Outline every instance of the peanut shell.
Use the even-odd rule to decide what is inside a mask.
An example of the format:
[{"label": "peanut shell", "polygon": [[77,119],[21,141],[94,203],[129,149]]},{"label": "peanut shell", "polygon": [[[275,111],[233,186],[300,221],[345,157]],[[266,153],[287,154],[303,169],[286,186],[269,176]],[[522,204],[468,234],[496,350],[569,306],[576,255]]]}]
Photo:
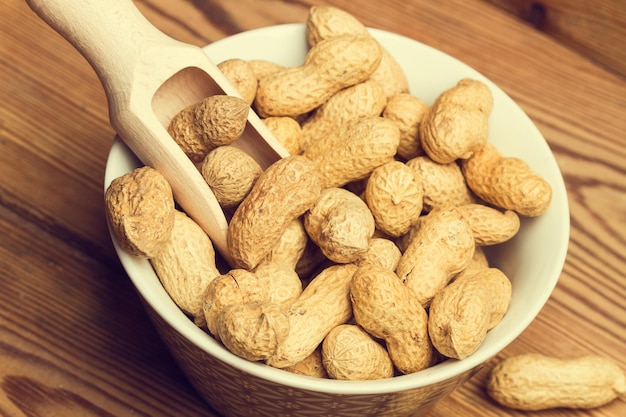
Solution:
[{"label": "peanut shell", "polygon": [[398,237],[407,233],[419,218],[422,211],[423,199],[423,190],[421,178],[409,167],[399,161],[391,161],[376,168],[371,174],[367,182],[365,193],[365,200],[373,215],[378,229],[392,237]]},{"label": "peanut shell", "polygon": [[374,169],[383,164],[392,160],[397,151],[400,135],[399,129],[392,121],[380,117],[364,118],[355,124],[340,130],[332,135],[333,139],[324,144],[323,149],[312,151],[313,145],[306,150],[303,155],[311,157],[318,167],[320,178],[323,188],[336,187],[341,187],[349,183],[368,177]]},{"label": "peanut shell", "polygon": [[597,355],[591,355],[570,359],[560,359],[534,353],[528,353],[506,358],[493,368],[486,383],[486,390],[490,397],[502,405],[513,409],[534,411],[556,408],[590,409],[608,404],[626,391],[626,375],[614,361]]},{"label": "peanut shell", "polygon": [[293,155],[277,161],[267,168],[257,180],[252,189],[236,210],[229,224],[227,236],[227,241],[232,260],[236,267],[247,269],[254,269],[279,241],[287,225],[310,209],[320,195],[321,185],[314,163],[307,158],[302,156]]},{"label": "peanut shell", "polygon": [[433,297],[429,312],[428,329],[431,341],[438,352],[447,357],[458,359],[464,359],[476,351],[482,343],[488,331],[500,321],[507,309],[511,298],[511,285],[508,279],[500,270],[493,268],[479,270],[475,270],[470,273],[462,274]]},{"label": "peanut shell", "polygon": [[428,335],[427,324],[428,317],[426,311],[409,290],[398,278],[393,272],[385,268],[373,266],[359,267],[355,273],[350,286],[350,293],[355,321],[365,330],[374,337],[384,339],[392,362],[399,371],[405,374],[419,371],[432,365],[435,361],[434,351]]},{"label": "peanut shell", "polygon": [[198,163],[202,161],[211,150],[219,146],[229,145],[241,136],[244,132],[250,107],[243,99],[234,96],[220,95],[215,95],[206,98],[200,102],[187,107],[173,117],[168,127],[168,131],[173,138],[189,158],[194,162]]},{"label": "peanut shell", "polygon": [[351,264],[330,266],[315,277],[304,290],[301,296],[292,304],[287,312],[290,325],[290,331],[283,343],[279,345],[275,354],[267,359],[266,363],[277,368],[289,367],[303,360],[314,352],[329,332],[335,327],[346,322],[352,318],[352,308],[349,296],[349,288],[351,279],[357,267]]},{"label": "peanut shell", "polygon": [[244,101],[250,106],[251,106],[254,101],[258,84],[257,77],[252,67],[249,62],[241,59],[234,58],[232,59],[228,59],[217,64],[217,65],[220,70],[238,91]]},{"label": "peanut shell", "polygon": [[304,216],[304,226],[309,236],[318,246],[326,257],[337,263],[347,263],[354,262],[367,251],[369,242],[375,230],[375,222],[372,214],[363,200],[345,189],[332,187],[324,189],[319,198],[313,206]]},{"label": "peanut shell", "polygon": [[487,142],[489,127],[489,116],[493,107],[493,99],[490,89],[481,81],[470,79],[462,79],[453,87],[441,93],[425,115],[420,126],[420,135],[422,146],[427,155],[435,161],[443,164],[453,162],[458,159],[467,159]]},{"label": "peanut shell", "polygon": [[512,210],[523,216],[534,217],[538,216],[545,212],[550,205],[552,194],[551,187],[548,182],[532,170],[527,163],[520,159],[511,157],[503,157],[497,149],[489,143],[475,152],[473,156],[462,163],[462,169],[468,185],[475,194],[487,202],[504,209]]},{"label": "peanut shell", "polygon": [[263,119],[263,121],[268,128],[291,155],[298,155],[302,153],[303,134],[301,126],[294,118],[285,116],[276,116]]},{"label": "peanut shell", "polygon": [[452,207],[445,209],[435,209],[420,220],[420,225],[409,243],[400,260],[396,272],[408,288],[412,290],[417,300],[425,307],[429,305],[433,297],[446,286],[455,275],[465,269],[471,261],[475,248],[475,244],[469,227],[458,210]]},{"label": "peanut shell", "polygon": [[215,251],[211,241],[202,228],[183,212],[175,211],[174,225],[169,238],[158,253],[150,261],[163,287],[180,309],[192,316],[197,325],[203,326],[205,322],[203,310],[203,304],[206,291],[210,282],[221,274],[215,265]]},{"label": "peanut shell", "polygon": [[260,79],[257,91],[257,96],[254,104],[257,111],[261,117],[276,116],[290,116],[295,117],[308,112],[318,107],[326,101],[334,94],[342,89],[366,80],[379,65],[382,53],[378,42],[369,36],[340,35],[320,42],[311,48],[307,54],[303,65],[296,67],[290,67],[280,71],[271,73]]},{"label": "peanut shell", "polygon": [[156,170],[147,166],[138,168],[124,175],[113,180],[105,192],[105,203],[107,219],[118,242],[123,249],[134,256],[149,258],[157,255],[170,236],[174,224],[175,208],[172,190],[166,179]]},{"label": "peanut shell", "polygon": [[400,93],[389,97],[382,115],[396,123],[400,130],[401,135],[397,153],[403,160],[408,160],[424,154],[421,144],[419,131],[421,122],[428,109],[428,105],[423,101],[409,93]]},{"label": "peanut shell", "polygon": [[413,158],[406,162],[406,165],[413,169],[421,179],[423,191],[423,210],[428,212],[437,207],[458,206],[477,202],[477,198],[473,195],[466,182],[461,169],[459,165],[455,162],[444,164],[438,163],[434,161],[427,156],[424,155]]},{"label": "peanut shell", "polygon": [[289,320],[279,305],[271,303],[251,303],[231,305],[225,308],[218,317],[218,333],[223,344],[234,354],[251,361],[260,361],[270,357],[284,340],[289,332]]},{"label": "peanut shell", "polygon": [[262,172],[261,166],[249,155],[243,151],[232,146],[221,146],[214,149],[206,156],[201,165],[201,174],[213,192],[220,205],[224,208],[231,208],[237,206],[247,195]]},{"label": "peanut shell", "polygon": [[324,367],[331,378],[343,380],[368,380],[388,378],[394,376],[394,367],[388,353],[384,347],[358,326],[350,324],[342,324],[331,330],[324,340],[322,346],[322,355]]}]

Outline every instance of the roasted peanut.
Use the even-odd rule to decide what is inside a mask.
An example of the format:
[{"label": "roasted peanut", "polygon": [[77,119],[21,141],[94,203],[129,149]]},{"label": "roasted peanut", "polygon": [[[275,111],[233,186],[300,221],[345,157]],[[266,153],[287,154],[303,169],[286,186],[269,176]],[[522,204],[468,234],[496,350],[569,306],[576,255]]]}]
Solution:
[{"label": "roasted peanut", "polygon": [[372,237],[369,241],[367,251],[355,262],[357,266],[362,266],[373,265],[383,267],[392,271],[395,271],[402,254],[399,248],[393,241],[386,238],[376,237]]},{"label": "roasted peanut", "polygon": [[302,156],[293,155],[279,160],[268,167],[256,181],[251,191],[237,208],[229,224],[227,236],[228,247],[235,266],[247,269],[253,269],[264,258],[279,241],[287,225],[310,209],[321,193],[321,185],[314,163],[307,158]]},{"label": "roasted peanut", "polygon": [[413,169],[421,179],[423,191],[423,205],[424,211],[430,211],[436,207],[458,206],[477,202],[477,199],[469,189],[459,165],[455,162],[444,164],[438,163],[434,161],[427,156],[418,156],[406,162],[406,165]]},{"label": "roasted peanut", "polygon": [[276,245],[270,251],[267,255],[261,262],[261,264],[285,264],[295,269],[298,263],[304,254],[309,238],[304,227],[302,218],[297,218],[286,225],[285,229]]},{"label": "roasted peanut", "polygon": [[258,81],[262,78],[272,73],[280,71],[287,68],[283,66],[274,62],[269,61],[265,60],[249,60],[248,64],[252,70],[255,75],[258,83]]},{"label": "roasted peanut", "polygon": [[380,117],[364,118],[356,123],[329,136],[323,145],[318,140],[315,147],[320,147],[314,150],[312,145],[304,151],[304,155],[309,157],[316,163],[323,188],[340,187],[354,181],[366,178],[377,167],[392,160],[397,150],[400,133],[398,128],[392,121]]},{"label": "roasted peanut", "polygon": [[393,364],[386,349],[366,332],[358,326],[351,324],[342,324],[331,330],[324,340],[322,346],[322,357],[324,366],[329,376],[334,379],[347,380],[372,380],[392,377],[394,373]]},{"label": "roasted peanut", "polygon": [[323,364],[321,346],[319,346],[314,352],[301,361],[291,366],[283,368],[283,370],[297,374],[302,375],[320,378],[330,378]]},{"label": "roasted peanut", "polygon": [[475,249],[475,244],[469,227],[458,210],[452,207],[445,209],[435,209],[420,220],[420,225],[402,256],[397,267],[396,272],[408,288],[412,290],[417,300],[425,307],[429,305],[433,297],[446,286],[453,277],[467,267],[471,260]]},{"label": "roasted peanut", "polygon": [[171,187],[165,178],[155,169],[148,167],[141,167],[113,180],[107,188],[105,195],[106,216],[119,245],[130,254],[140,257],[152,257],[156,256],[170,236],[174,224],[175,210],[174,199]]},{"label": "roasted peanut", "polygon": [[230,145],[243,134],[245,128],[250,107],[243,99],[234,96],[220,95],[215,95],[206,98],[200,102],[187,107],[173,117],[168,127],[168,131],[173,138],[189,158],[194,162],[198,163],[202,161],[211,150],[219,146]]},{"label": "roasted peanut", "polygon": [[268,297],[268,286],[264,283],[260,283],[258,276],[251,272],[241,269],[233,269],[226,273],[218,276],[210,282],[204,295],[203,310],[208,329],[219,341],[218,324],[218,317],[227,306],[234,305],[239,305],[251,303],[258,303],[265,302]]},{"label": "roasted peanut", "polygon": [[626,377],[622,369],[612,360],[596,355],[591,355],[570,359],[558,359],[535,353],[529,353],[506,358],[493,368],[486,383],[486,389],[489,396],[499,403],[510,408],[522,410],[542,410],[554,408],[565,408],[588,409],[602,406],[614,400],[621,394],[626,393]]},{"label": "roasted peanut", "polygon": [[313,113],[302,125],[302,148],[305,149],[312,143],[343,127],[353,124],[364,118],[379,116],[385,107],[386,98],[380,86],[370,79],[352,86],[348,87],[336,93],[320,106]]},{"label": "roasted peanut", "polygon": [[219,204],[224,208],[231,208],[237,206],[247,195],[262,172],[260,165],[249,155],[240,149],[230,146],[221,146],[212,150],[203,160],[201,166],[201,174],[213,192]]},{"label": "roasted peanut", "polygon": [[254,101],[258,84],[257,76],[249,62],[241,59],[234,58],[232,59],[228,59],[217,64],[218,67],[221,71],[237,90],[243,99],[250,107]]},{"label": "roasted peanut", "polygon": [[498,209],[481,204],[465,204],[457,207],[462,216],[469,226],[476,245],[493,245],[505,242],[517,234],[520,227],[520,220],[518,214],[511,210],[502,211]]},{"label": "roasted peanut", "polygon": [[276,116],[263,119],[264,123],[277,139],[291,155],[298,155],[302,153],[303,134],[301,126],[294,118],[285,116]]},{"label": "roasted peanut", "polygon": [[[271,331],[284,329],[280,323],[281,316],[276,313],[276,309],[264,304],[271,304],[283,309],[300,296],[302,292],[302,284],[299,277],[291,267],[281,264],[266,264],[255,268],[254,273],[240,269],[235,269],[217,277],[208,285],[202,306],[208,330],[219,340],[223,339],[219,329],[227,329],[232,340],[224,344],[232,343],[236,345],[238,350],[237,354],[243,357],[258,355],[267,349],[268,345],[258,345],[254,340],[244,341],[246,331],[258,332],[264,332],[265,342],[273,338]],[[237,325],[244,321],[251,325],[255,323],[259,326],[268,325],[263,328],[237,329]],[[239,306],[243,308],[233,309],[223,318],[224,312],[232,306]],[[272,317],[254,317],[257,313],[270,315]],[[281,338],[280,334],[276,334],[276,338]],[[270,324],[275,323],[275,330]]]},{"label": "roasted peanut", "polygon": [[419,131],[422,120],[428,109],[428,105],[423,101],[409,93],[400,93],[389,97],[382,116],[395,122],[399,128],[401,133],[400,140],[397,152],[398,156],[405,160],[409,160],[416,157],[424,154],[421,144]]},{"label": "roasted peanut", "polygon": [[246,304],[236,304],[228,306],[219,314],[217,322],[217,330],[221,341],[232,353],[251,361],[260,361],[266,359],[275,353],[277,348],[285,339],[289,332],[289,319],[280,306],[273,303],[250,303]]},{"label": "roasted peanut", "polygon": [[350,293],[355,321],[365,330],[374,337],[384,339],[390,358],[397,369],[402,373],[406,374],[419,371],[435,363],[435,354],[428,335],[427,326],[428,317],[426,311],[411,292],[398,278],[393,272],[383,267],[371,266],[359,267],[354,274],[350,287]]},{"label": "roasted peanut", "polygon": [[342,89],[366,80],[379,65],[382,53],[378,42],[369,36],[341,35],[321,41],[309,50],[303,65],[296,67],[290,67],[280,71],[271,73],[260,79],[255,102],[255,108],[261,117],[276,116],[297,116],[308,112],[318,107],[334,94]]},{"label": "roasted peanut", "polygon": [[192,316],[197,325],[203,326],[205,322],[203,310],[204,297],[210,282],[221,274],[215,265],[215,252],[211,241],[202,228],[183,212],[175,211],[174,225],[169,238],[164,244],[161,249],[150,261],[163,287],[180,309]]},{"label": "roasted peanut", "polygon": [[294,365],[313,353],[329,332],[335,327],[348,321],[352,316],[352,308],[349,296],[349,288],[351,279],[357,267],[352,264],[330,266],[325,269],[312,280],[299,297],[287,310],[290,326],[289,334],[273,355],[267,359],[266,363],[277,368],[282,368]]},{"label": "roasted peanut", "polygon": [[304,226],[311,240],[317,244],[325,256],[336,263],[347,263],[354,262],[367,251],[369,242],[375,230],[375,222],[371,212],[364,201],[352,193],[342,188],[325,188],[321,193],[320,197],[304,216]]},{"label": "roasted peanut", "polygon": [[499,322],[507,310],[511,297],[511,284],[507,277],[499,270],[495,268],[483,268],[462,274],[434,296],[429,310],[428,329],[430,338],[436,350],[444,356],[457,359],[464,359],[476,351],[482,343],[488,331]]},{"label": "roasted peanut", "polygon": [[392,237],[398,237],[407,233],[419,218],[422,211],[423,199],[423,190],[421,178],[413,169],[398,161],[390,161],[376,168],[371,174],[366,185],[365,200],[372,213],[378,229]]},{"label": "roasted peanut", "polygon": [[293,302],[300,296],[303,290],[301,281],[299,277],[292,266],[286,264],[270,263],[266,263],[256,267],[253,272],[257,276],[259,284],[266,287],[266,294],[262,301],[276,304],[285,307],[289,306]]},{"label": "roasted peanut", "polygon": [[[311,6],[306,22],[307,34],[307,39],[310,46],[315,45],[324,39],[331,38],[338,35],[349,34],[364,36],[370,35],[367,29],[357,18],[343,10],[332,6]],[[380,63],[370,78],[381,86],[386,97],[390,97],[396,94],[407,92],[409,90],[407,77],[403,69],[392,55],[385,49],[381,45],[382,54]]]},{"label": "roasted peanut", "polygon": [[488,119],[493,107],[493,99],[490,89],[481,81],[470,79],[462,79],[453,87],[441,93],[427,112],[420,125],[420,136],[423,148],[428,156],[435,161],[443,164],[452,162],[458,159],[466,159],[487,142],[489,127]]},{"label": "roasted peanut", "polygon": [[462,163],[462,170],[468,185],[473,192],[485,201],[504,209],[512,210],[523,216],[535,217],[544,213],[550,205],[552,194],[551,185],[539,175],[532,170],[528,164],[519,158],[503,157],[494,145],[488,143],[475,152],[473,156]]}]

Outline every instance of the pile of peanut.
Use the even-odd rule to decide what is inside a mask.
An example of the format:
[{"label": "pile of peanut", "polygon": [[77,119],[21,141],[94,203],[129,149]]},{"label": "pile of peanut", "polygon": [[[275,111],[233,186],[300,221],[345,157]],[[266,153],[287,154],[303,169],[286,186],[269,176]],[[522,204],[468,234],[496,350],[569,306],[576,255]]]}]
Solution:
[{"label": "pile of peanut", "polygon": [[[166,291],[183,311],[234,354],[303,375],[350,380],[378,379],[420,371],[447,358],[464,359],[477,350],[488,332],[503,319],[511,298],[511,283],[502,271],[489,265],[482,247],[506,242],[518,233],[521,216],[539,216],[550,206],[551,187],[522,160],[501,155],[487,140],[493,100],[490,89],[479,80],[463,79],[442,93],[430,107],[409,92],[407,78],[400,66],[355,17],[337,8],[312,6],[306,24],[310,48],[301,66],[287,68],[270,62],[229,59],[218,66],[239,90],[241,97],[215,96],[182,111],[172,121],[168,131],[198,167],[229,217],[228,242],[232,264],[227,272],[218,271],[212,242],[194,221],[177,209],[169,185],[157,171],[145,166],[114,180],[106,192],[107,214],[120,245],[133,255],[149,258]],[[231,144],[242,134],[249,109],[253,108],[290,154],[264,170],[249,156]]]}]

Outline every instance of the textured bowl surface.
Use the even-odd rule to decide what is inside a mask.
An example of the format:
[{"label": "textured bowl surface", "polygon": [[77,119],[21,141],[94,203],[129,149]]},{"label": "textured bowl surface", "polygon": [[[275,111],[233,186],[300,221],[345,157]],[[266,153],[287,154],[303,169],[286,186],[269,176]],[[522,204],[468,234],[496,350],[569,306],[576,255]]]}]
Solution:
[{"label": "textured bowl surface", "polygon": [[[519,335],[537,315],[551,294],[563,267],[569,239],[569,214],[565,186],[556,162],[545,140],[526,114],[499,88],[479,73],[455,59],[419,42],[391,33],[372,29],[372,33],[402,65],[410,81],[411,93],[430,104],[441,92],[467,77],[481,80],[491,88],[494,96],[494,108],[490,121],[490,140],[506,156],[515,156],[524,160],[550,183],[553,189],[553,200],[548,211],[538,218],[523,219],[521,231],[514,239],[490,253],[493,265],[502,269],[512,281],[513,295],[509,310],[499,325],[489,332],[483,344],[473,355],[461,361],[449,360],[418,373],[377,381],[348,382],[309,378],[238,358],[192,323],[175,305],[164,290],[148,261],[132,257],[121,250],[113,238],[120,259],[162,337],[197,390],[223,416],[410,416],[421,415],[436,401],[446,396]],[[206,47],[207,53],[216,63],[228,58],[263,59],[287,65],[300,65],[307,49],[304,24],[287,24],[249,31],[216,42]],[[120,140],[115,140],[109,155],[105,176],[105,188],[115,178],[139,166],[139,162]]]}]

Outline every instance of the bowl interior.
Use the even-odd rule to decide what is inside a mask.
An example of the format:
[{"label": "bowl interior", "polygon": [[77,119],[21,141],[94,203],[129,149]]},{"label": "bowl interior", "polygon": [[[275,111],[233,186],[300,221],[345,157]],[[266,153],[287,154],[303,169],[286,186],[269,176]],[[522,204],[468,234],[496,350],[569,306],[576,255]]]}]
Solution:
[{"label": "bowl interior", "polygon": [[[524,160],[551,184],[553,191],[553,200],[547,212],[538,218],[523,219],[521,231],[514,239],[490,251],[489,255],[493,265],[502,269],[512,281],[513,295],[509,310],[499,325],[490,331],[481,347],[471,356],[461,361],[449,360],[418,373],[377,381],[350,382],[317,379],[297,375],[236,357],[196,326],[182,313],[165,292],[149,262],[129,255],[122,250],[113,239],[117,253],[123,266],[141,296],[172,327],[190,341],[217,358],[244,371],[285,385],[318,391],[342,394],[394,392],[427,385],[447,379],[476,366],[491,358],[516,338],[532,321],[546,302],[558,280],[565,260],[569,238],[569,213],[566,191],[561,173],[548,145],[539,131],[525,113],[508,95],[478,72],[454,58],[419,42],[393,33],[371,29],[372,33],[399,62],[409,78],[411,93],[430,104],[444,90],[456,84],[460,79],[469,77],[481,80],[491,88],[494,98],[494,108],[491,115],[489,140],[506,156],[515,156]],[[208,45],[205,50],[215,63],[230,58],[270,60],[284,65],[299,65],[304,59],[307,47],[304,24],[286,24],[244,32]],[[121,140],[115,139],[109,155],[105,175],[105,188],[116,178],[141,164]]]}]

